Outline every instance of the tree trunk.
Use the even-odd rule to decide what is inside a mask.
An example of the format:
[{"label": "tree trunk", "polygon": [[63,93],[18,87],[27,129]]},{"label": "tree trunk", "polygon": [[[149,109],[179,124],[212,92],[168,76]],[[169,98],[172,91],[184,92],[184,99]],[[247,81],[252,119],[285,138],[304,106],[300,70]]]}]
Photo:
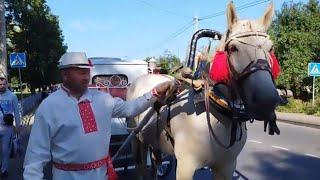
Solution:
[{"label": "tree trunk", "polygon": [[6,28],[5,15],[5,11],[4,0],[0,0],[0,73],[2,73],[6,76],[8,76],[7,73],[7,57],[6,40]]}]

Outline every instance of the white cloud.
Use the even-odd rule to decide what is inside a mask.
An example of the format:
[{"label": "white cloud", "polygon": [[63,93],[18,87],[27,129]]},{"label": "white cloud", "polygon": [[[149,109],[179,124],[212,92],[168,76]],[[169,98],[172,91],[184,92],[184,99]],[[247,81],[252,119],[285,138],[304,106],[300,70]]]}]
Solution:
[{"label": "white cloud", "polygon": [[100,21],[88,20],[74,20],[69,24],[69,28],[70,28],[75,31],[81,32],[85,32],[90,31],[90,32],[97,31],[101,32],[102,31],[110,31],[112,29],[112,25],[109,23]]}]

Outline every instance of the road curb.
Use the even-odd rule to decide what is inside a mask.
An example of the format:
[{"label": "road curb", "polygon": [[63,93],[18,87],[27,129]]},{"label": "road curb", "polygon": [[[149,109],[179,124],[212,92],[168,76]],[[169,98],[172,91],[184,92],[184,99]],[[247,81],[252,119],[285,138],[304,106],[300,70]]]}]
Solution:
[{"label": "road curb", "polygon": [[292,124],[296,125],[309,127],[314,128],[320,129],[320,125],[314,124],[303,122],[294,121],[285,119],[277,119],[277,121],[285,123]]},{"label": "road curb", "polygon": [[310,127],[320,129],[320,117],[316,116],[302,114],[296,113],[285,113],[277,112],[277,120],[281,122],[297,125],[302,126]]}]

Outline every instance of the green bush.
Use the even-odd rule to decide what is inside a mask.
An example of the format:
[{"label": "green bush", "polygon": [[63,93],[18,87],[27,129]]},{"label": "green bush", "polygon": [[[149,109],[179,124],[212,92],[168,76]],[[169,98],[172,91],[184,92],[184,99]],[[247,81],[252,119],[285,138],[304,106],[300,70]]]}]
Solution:
[{"label": "green bush", "polygon": [[303,101],[291,98],[288,99],[288,104],[284,106],[279,106],[277,109],[277,111],[284,112],[299,113],[303,113]]},{"label": "green bush", "polygon": [[311,103],[307,103],[303,108],[303,112],[304,112],[309,115],[315,114],[317,111],[317,109],[314,105],[313,107]]},{"label": "green bush", "polygon": [[298,113],[303,113],[311,115],[315,115],[320,116],[320,97],[319,97],[315,99],[315,103],[313,107],[312,105],[312,101],[306,102],[302,101],[302,100],[291,98],[288,99],[288,104],[284,106],[279,106],[277,109],[277,111],[281,112]]}]

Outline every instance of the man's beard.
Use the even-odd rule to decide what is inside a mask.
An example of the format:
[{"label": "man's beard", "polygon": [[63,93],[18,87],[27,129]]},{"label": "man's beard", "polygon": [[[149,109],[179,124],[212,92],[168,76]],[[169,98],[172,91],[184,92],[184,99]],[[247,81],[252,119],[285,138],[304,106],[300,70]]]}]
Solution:
[{"label": "man's beard", "polygon": [[68,86],[68,89],[77,94],[84,94],[84,93],[88,88],[88,83],[82,82],[84,83],[77,83],[68,81],[66,85]]},{"label": "man's beard", "polygon": [[4,88],[0,88],[0,93],[4,93],[6,90],[5,86]]}]

